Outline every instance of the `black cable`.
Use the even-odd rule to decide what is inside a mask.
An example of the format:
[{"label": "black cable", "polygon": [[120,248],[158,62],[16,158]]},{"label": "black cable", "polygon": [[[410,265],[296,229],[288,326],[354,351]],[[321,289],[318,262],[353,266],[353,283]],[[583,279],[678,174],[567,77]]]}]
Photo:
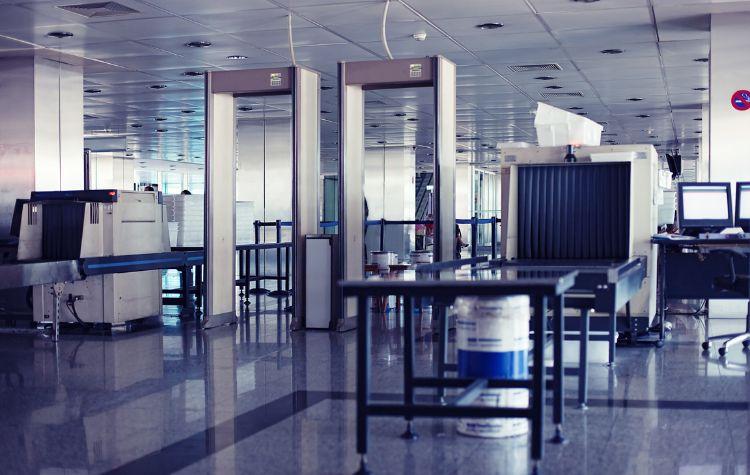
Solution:
[{"label": "black cable", "polygon": [[79,316],[76,310],[75,305],[75,300],[72,295],[68,295],[70,296],[66,302],[66,306],[77,322],[81,326],[85,329],[93,328],[93,323],[84,322]]}]

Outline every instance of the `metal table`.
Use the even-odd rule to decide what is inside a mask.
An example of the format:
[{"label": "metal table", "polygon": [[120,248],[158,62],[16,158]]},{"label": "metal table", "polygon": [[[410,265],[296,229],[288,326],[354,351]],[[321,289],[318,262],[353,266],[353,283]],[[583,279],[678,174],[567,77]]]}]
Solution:
[{"label": "metal table", "polygon": [[[460,270],[449,269],[436,273],[420,275],[419,280],[414,280],[416,273],[405,273],[400,280],[367,279],[339,283],[344,297],[356,297],[357,302],[357,451],[361,456],[360,473],[367,473],[368,416],[403,416],[407,421],[406,438],[414,438],[411,421],[416,417],[490,418],[497,417],[526,418],[531,420],[532,443],[531,454],[535,464],[543,457],[543,431],[546,379],[544,352],[548,303],[552,300],[555,313],[562,312],[564,295],[575,283],[576,272],[547,272],[544,276],[539,273],[504,269],[480,269]],[[451,303],[459,296],[499,297],[510,295],[529,295],[533,311],[533,365],[532,378],[524,380],[477,379],[449,377],[439,373],[434,377],[417,376],[414,372],[414,299],[431,298],[436,302]],[[404,296],[404,403],[379,403],[370,401],[371,351],[371,323],[368,297]],[[531,405],[527,408],[474,407],[470,405],[484,388],[526,388],[532,392]],[[416,404],[415,388],[463,388],[463,392],[447,404]],[[555,411],[562,423],[562,392],[562,331],[556,341],[555,360],[555,392],[556,398]],[[443,318],[441,333],[447,337],[447,328]]]}]

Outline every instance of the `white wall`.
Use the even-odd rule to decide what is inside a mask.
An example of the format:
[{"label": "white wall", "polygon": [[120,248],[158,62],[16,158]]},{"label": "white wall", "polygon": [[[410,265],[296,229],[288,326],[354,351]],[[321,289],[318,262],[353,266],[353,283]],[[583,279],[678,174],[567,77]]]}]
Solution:
[{"label": "white wall", "polygon": [[750,64],[746,61],[747,53],[750,48],[750,35],[747,28],[750,23],[750,13],[734,13],[726,14],[712,15],[711,26],[710,93],[710,181],[750,181],[750,158],[746,144],[746,139],[750,126],[750,111],[739,112],[732,107],[730,99],[734,92],[741,89],[750,89]]},{"label": "white wall", "polygon": [[[750,181],[750,154],[746,145],[746,139],[750,126],[750,110],[742,112],[734,109],[731,104],[731,97],[734,92],[741,89],[750,89],[750,63],[746,62],[747,53],[750,48],[750,35],[747,30],[750,23],[750,13],[712,14],[711,23],[710,91],[710,126],[709,131],[710,181],[721,182]],[[743,316],[747,310],[746,301],[710,301],[711,308],[717,315],[732,316]]]}]

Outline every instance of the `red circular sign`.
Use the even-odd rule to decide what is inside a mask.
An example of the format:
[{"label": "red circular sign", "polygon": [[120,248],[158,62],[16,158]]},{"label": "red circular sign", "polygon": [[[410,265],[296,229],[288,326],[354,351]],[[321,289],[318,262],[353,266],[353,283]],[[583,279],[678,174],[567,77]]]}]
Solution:
[{"label": "red circular sign", "polygon": [[746,90],[737,90],[732,96],[731,101],[732,105],[736,110],[741,111],[745,111],[750,109],[750,91]]}]

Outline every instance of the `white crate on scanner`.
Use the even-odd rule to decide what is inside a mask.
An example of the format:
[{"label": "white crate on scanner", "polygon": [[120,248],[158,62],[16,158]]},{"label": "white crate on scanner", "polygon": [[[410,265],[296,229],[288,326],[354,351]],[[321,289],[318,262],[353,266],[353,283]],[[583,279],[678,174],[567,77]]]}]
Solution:
[{"label": "white crate on scanner", "polygon": [[[171,246],[176,247],[194,246],[199,247],[203,246],[204,214],[204,195],[164,195],[163,200],[166,211]],[[236,243],[241,244],[252,243],[254,239],[253,223],[255,219],[254,203],[249,201],[237,201],[236,206]]]}]

